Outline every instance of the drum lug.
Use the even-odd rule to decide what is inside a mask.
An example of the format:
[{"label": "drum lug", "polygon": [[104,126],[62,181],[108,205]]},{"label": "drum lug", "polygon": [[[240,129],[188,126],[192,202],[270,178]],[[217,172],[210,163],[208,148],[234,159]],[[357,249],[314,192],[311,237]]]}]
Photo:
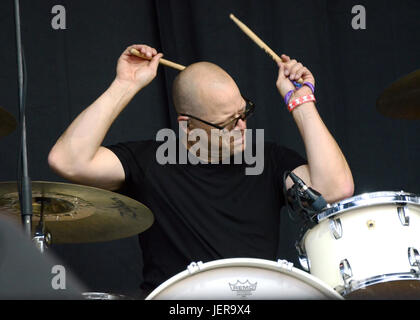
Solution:
[{"label": "drum lug", "polygon": [[352,270],[350,265],[347,259],[345,259],[341,261],[339,265],[340,273],[344,283],[344,291],[347,292],[349,291],[350,287],[350,280],[353,276]]},{"label": "drum lug", "polygon": [[203,263],[204,262],[200,261],[198,262],[194,262],[190,263],[190,264],[187,268],[189,273],[192,274],[193,274],[200,271],[201,269],[201,267]]},{"label": "drum lug", "polygon": [[409,217],[406,212],[407,207],[405,206],[401,206],[397,207],[398,216],[400,221],[403,226],[409,226]]},{"label": "drum lug", "polygon": [[337,219],[330,219],[329,226],[331,232],[336,240],[341,238],[342,236],[342,226],[341,221],[338,217]]},{"label": "drum lug", "polygon": [[285,269],[291,271],[292,271],[293,267],[293,263],[286,260],[278,259],[277,262],[278,263],[280,268]]},{"label": "drum lug", "polygon": [[306,272],[310,272],[310,263],[308,258],[304,250],[299,242],[296,242],[295,247],[298,253],[298,256],[299,262],[301,266]]},{"label": "drum lug", "polygon": [[306,258],[308,257],[304,255],[300,255],[298,256],[299,262],[302,267],[306,272],[310,272],[310,263],[308,258]]},{"label": "drum lug", "polygon": [[411,266],[417,269],[413,270],[414,272],[418,274],[420,273],[420,256],[418,250],[412,247],[409,247],[408,250],[408,257],[410,265]]}]

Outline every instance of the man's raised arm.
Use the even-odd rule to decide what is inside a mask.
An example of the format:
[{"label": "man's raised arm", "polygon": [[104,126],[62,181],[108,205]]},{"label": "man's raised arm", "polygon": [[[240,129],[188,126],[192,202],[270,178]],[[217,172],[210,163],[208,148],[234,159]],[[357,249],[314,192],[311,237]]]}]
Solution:
[{"label": "man's raised arm", "polygon": [[[159,62],[162,55],[157,53],[155,49],[144,45],[134,45],[127,48],[118,60],[116,77],[108,89],[91,105],[82,112],[71,124],[61,136],[51,150],[48,157],[48,162],[51,168],[59,175],[75,183],[88,185],[115,191],[124,183],[125,177],[123,167],[116,155],[111,151],[101,146],[106,134],[114,121],[135,95],[155,78]],[[151,61],[130,55],[130,48],[135,48],[147,56],[154,57]]]},{"label": "man's raised arm", "polygon": [[[323,195],[326,200],[331,203],[352,196],[354,191],[354,184],[352,174],[347,162],[340,148],[320,117],[311,96],[312,94],[311,86],[314,87],[315,83],[315,79],[310,71],[300,63],[295,60],[291,60],[289,56],[282,55],[283,62],[278,62],[279,68],[279,73],[276,85],[283,98],[287,97],[291,105],[289,108],[301,134],[305,147],[308,163],[293,170],[307,185],[312,187]],[[296,81],[301,78],[310,85],[305,85],[288,96],[288,92],[294,89],[294,84],[290,81]],[[289,177],[286,182],[286,187],[290,188],[293,183]]]}]

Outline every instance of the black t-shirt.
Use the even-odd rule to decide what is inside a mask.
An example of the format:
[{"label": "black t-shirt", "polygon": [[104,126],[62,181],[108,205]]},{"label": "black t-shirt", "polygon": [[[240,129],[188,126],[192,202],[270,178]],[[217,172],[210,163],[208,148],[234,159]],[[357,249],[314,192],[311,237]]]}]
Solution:
[{"label": "black t-shirt", "polygon": [[206,262],[219,259],[239,257],[275,260],[278,247],[280,218],[280,209],[284,205],[283,192],[283,172],[307,163],[302,157],[292,150],[268,142],[264,143],[264,169],[261,175],[245,175],[246,164],[218,164],[159,164],[156,158],[156,151],[161,143],[154,140],[122,143],[106,147],[114,152],[121,162],[125,172],[126,179],[124,187],[119,191],[147,206],[153,213],[155,221],[149,229],[139,235],[140,245],[143,253],[144,263],[142,288],[148,292],[174,275],[186,269],[190,263],[199,261]]}]

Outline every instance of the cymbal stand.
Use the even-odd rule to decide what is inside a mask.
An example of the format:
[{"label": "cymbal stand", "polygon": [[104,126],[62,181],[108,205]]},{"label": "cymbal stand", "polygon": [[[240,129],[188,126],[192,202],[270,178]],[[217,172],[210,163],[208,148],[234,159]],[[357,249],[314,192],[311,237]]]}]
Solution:
[{"label": "cymbal stand", "polygon": [[21,38],[20,11],[19,0],[14,1],[15,16],[16,38],[17,59],[18,73],[19,104],[20,128],[20,138],[19,159],[18,170],[21,170],[22,177],[18,177],[18,187],[21,210],[21,214],[24,231],[30,238],[32,231],[32,194],[31,181],[28,172],[27,145],[26,140],[26,124],[25,107],[26,85],[26,79],[24,79],[24,73],[25,69],[23,51]]},{"label": "cymbal stand", "polygon": [[49,232],[45,229],[44,216],[44,202],[46,198],[42,197],[41,203],[40,218],[39,222],[36,228],[35,233],[33,237],[33,241],[38,249],[39,249],[41,253],[44,253],[45,251],[51,244],[52,237],[50,232]]}]

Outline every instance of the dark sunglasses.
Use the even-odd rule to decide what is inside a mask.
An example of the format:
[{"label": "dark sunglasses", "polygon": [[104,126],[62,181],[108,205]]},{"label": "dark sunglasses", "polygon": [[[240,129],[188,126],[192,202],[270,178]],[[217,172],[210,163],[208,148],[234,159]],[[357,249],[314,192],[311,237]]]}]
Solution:
[{"label": "dark sunglasses", "polygon": [[226,129],[231,130],[236,127],[237,124],[239,120],[240,119],[244,121],[250,116],[252,115],[255,109],[255,104],[250,100],[244,97],[243,98],[246,102],[246,104],[244,112],[237,117],[233,119],[226,124],[222,126],[217,125],[206,121],[194,116],[188,114],[184,114],[182,113],[178,115],[185,116],[186,116],[199,121],[220,130]]}]

